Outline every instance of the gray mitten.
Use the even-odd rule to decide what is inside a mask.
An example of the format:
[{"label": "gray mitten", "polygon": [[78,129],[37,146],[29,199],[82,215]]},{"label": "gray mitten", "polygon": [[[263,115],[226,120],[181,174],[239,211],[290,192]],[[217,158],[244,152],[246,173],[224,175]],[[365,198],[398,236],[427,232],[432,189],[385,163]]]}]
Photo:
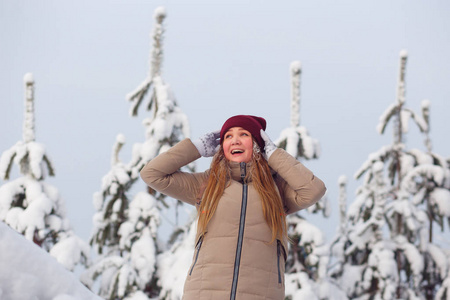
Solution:
[{"label": "gray mitten", "polygon": [[277,147],[271,140],[264,130],[260,129],[260,134],[265,143],[264,152],[267,162],[268,161],[273,152],[277,149]]},{"label": "gray mitten", "polygon": [[220,144],[220,130],[216,130],[218,131],[211,132],[204,135],[198,139],[194,141],[193,142],[193,143],[199,152],[201,156],[205,157],[209,157],[214,156],[215,153],[219,150]]}]

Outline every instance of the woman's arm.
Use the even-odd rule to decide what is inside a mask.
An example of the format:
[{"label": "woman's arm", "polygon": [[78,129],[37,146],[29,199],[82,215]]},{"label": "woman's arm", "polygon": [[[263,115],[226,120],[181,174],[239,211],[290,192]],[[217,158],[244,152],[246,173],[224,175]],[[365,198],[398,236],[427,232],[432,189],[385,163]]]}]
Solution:
[{"label": "woman's arm", "polygon": [[201,157],[199,152],[190,139],[185,139],[150,161],[140,172],[140,176],[148,186],[166,195],[190,204],[195,205],[200,196],[200,190],[208,176],[206,172],[202,173],[188,173],[182,172],[178,169]]},{"label": "woman's arm", "polygon": [[284,150],[277,147],[271,140],[265,131],[261,130],[261,136],[265,143],[264,151],[270,167],[277,173],[275,179],[285,206],[286,213],[291,214],[308,207],[317,202],[326,193],[326,188],[323,182],[301,163]]},{"label": "woman's arm", "polygon": [[326,188],[323,182],[317,177],[307,168],[304,165],[282,149],[278,148],[271,154],[268,162],[270,167],[277,173],[276,180],[282,196],[287,214],[291,214],[308,207],[320,200],[326,192]]}]

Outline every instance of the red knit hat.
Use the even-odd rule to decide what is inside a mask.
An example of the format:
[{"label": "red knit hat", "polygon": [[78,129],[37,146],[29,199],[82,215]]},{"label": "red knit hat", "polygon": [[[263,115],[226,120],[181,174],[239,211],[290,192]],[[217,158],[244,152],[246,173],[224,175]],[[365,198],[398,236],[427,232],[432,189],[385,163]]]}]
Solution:
[{"label": "red knit hat", "polygon": [[256,141],[260,147],[260,148],[264,148],[265,143],[260,134],[261,129],[266,130],[266,121],[264,118],[250,115],[237,115],[230,118],[224,123],[220,132],[220,137],[221,143],[223,142],[225,133],[232,127],[241,127],[250,132],[252,136]]}]

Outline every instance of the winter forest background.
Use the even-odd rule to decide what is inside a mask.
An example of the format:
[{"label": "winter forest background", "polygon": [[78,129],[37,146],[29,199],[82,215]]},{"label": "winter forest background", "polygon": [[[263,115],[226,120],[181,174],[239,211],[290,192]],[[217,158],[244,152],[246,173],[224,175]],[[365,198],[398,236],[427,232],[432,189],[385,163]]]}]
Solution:
[{"label": "winter forest background", "polygon": [[[440,296],[450,300],[450,242],[449,225],[450,207],[449,142],[450,54],[450,4],[439,1],[323,1],[306,2],[292,1],[277,4],[252,1],[97,1],[93,2],[27,1],[0,1],[0,153],[0,219],[25,235],[75,272],[73,276],[0,223],[0,300],[8,297],[50,299],[96,298],[79,284],[78,277],[103,298],[146,299],[151,296],[177,300],[192,258],[192,208],[147,190],[136,174],[144,163],[184,136],[196,137],[219,128],[228,117],[237,114],[252,114],[266,117],[269,136],[298,157],[328,185],[327,197],[313,208],[289,219],[294,244],[287,260],[286,295],[292,299],[430,299]],[[200,159],[193,168],[201,171],[209,167],[209,159]],[[58,287],[42,288],[58,280]],[[434,218],[430,243],[430,216]]]}]

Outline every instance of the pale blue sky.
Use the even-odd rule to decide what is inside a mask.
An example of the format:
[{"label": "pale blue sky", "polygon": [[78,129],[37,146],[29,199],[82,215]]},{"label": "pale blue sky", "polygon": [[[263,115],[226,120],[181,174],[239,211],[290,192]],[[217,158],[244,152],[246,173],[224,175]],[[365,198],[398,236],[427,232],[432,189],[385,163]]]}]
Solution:
[{"label": "pale blue sky", "polygon": [[[138,1],[134,0],[120,1],[42,1],[0,1],[0,151],[6,150],[22,137],[23,110],[23,74],[33,72],[36,83],[36,140],[45,144],[56,169],[56,177],[48,180],[59,189],[67,205],[70,220],[79,235],[88,239],[93,211],[92,194],[100,188],[100,180],[109,169],[111,149],[117,134],[124,133],[128,142],[121,154],[122,161],[129,161],[132,143],[144,141],[144,131],[141,122],[147,113],[141,109],[137,118],[129,118],[125,95],[141,83],[148,71],[148,61],[154,9],[162,4],[168,12],[164,45],[163,78],[171,85],[180,106],[190,119],[191,133],[194,138],[220,127],[229,116],[236,114],[253,114],[265,117],[268,122],[268,133],[275,139],[283,128],[289,126],[290,90],[289,64],[294,60],[301,60],[303,67],[301,90],[301,123],[321,142],[322,156],[318,161],[305,163],[328,185],[328,196],[332,204],[333,218],[320,226],[332,234],[337,225],[337,178],[343,174],[351,177],[370,153],[391,142],[391,127],[383,138],[374,131],[379,117],[386,107],[394,101],[400,51],[405,48],[409,54],[407,66],[407,105],[416,111],[420,109],[420,100],[431,99],[431,135],[435,151],[445,157],[450,157],[449,126],[450,92],[450,3],[446,1],[393,0],[362,1],[358,0],[270,1]],[[424,148],[417,129],[413,127],[406,140],[408,147]],[[351,202],[357,183],[351,178],[348,193]],[[206,168],[209,161],[205,159],[198,164],[200,170]]]}]

